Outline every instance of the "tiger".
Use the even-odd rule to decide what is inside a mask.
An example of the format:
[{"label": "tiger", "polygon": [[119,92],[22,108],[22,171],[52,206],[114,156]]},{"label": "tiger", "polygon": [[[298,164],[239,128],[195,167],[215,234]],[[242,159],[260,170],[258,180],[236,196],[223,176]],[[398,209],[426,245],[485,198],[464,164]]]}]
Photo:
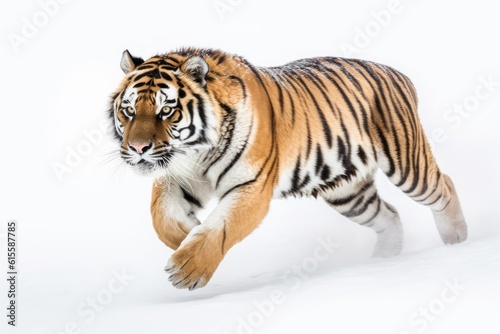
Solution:
[{"label": "tiger", "polygon": [[[398,211],[378,195],[374,179],[376,171],[380,169],[400,190],[415,201],[430,208],[443,244],[455,244],[466,240],[468,231],[456,190],[450,177],[440,171],[425,135],[417,113],[417,93],[409,78],[391,67],[365,60],[330,57],[321,57],[298,60],[277,67],[261,67],[253,65],[242,56],[214,49],[183,48],[146,59],[131,55],[127,49],[123,52],[120,64],[125,76],[118,89],[112,94],[108,114],[122,159],[139,174],[154,176],[150,209],[153,226],[158,238],[173,251],[165,268],[174,287],[192,290],[206,286],[227,252],[255,230],[267,214],[272,199],[309,196],[322,199],[343,216],[377,233],[373,257],[397,256],[403,248],[403,230]],[[202,223],[197,216],[213,198],[218,203]]]}]

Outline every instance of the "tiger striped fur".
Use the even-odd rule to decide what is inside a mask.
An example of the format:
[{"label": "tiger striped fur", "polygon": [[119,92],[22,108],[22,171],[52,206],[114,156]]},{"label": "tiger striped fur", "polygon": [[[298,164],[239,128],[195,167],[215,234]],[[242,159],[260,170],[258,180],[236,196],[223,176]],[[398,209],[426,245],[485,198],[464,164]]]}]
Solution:
[{"label": "tiger striped fur", "polygon": [[[378,196],[374,183],[374,174],[379,167],[397,187],[414,200],[431,208],[442,240],[448,245],[466,240],[467,228],[452,180],[440,171],[432,154],[417,115],[417,95],[409,78],[390,67],[362,60],[325,57],[300,60],[278,67],[265,68],[254,66],[241,57],[220,51],[189,48],[153,57],[145,61],[124,52],[121,65],[126,77],[112,99],[109,115],[115,125],[115,136],[120,143],[122,158],[141,174],[153,174],[158,178],[153,187],[151,210],[154,228],[159,237],[167,246],[176,250],[171,257],[166,268],[175,287],[193,289],[205,286],[229,249],[250,234],[260,223],[268,211],[271,199],[292,196],[320,196],[332,207],[355,222],[373,229],[377,234],[374,256],[392,256],[401,252],[403,235],[397,210]],[[197,217],[198,211],[214,196],[220,202],[202,225]]]}]

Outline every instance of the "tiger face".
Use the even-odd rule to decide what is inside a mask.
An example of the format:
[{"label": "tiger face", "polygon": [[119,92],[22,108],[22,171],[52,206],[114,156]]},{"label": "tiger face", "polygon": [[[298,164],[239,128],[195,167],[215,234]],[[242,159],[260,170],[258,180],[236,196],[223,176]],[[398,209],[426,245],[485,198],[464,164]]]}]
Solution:
[{"label": "tiger face", "polygon": [[189,151],[213,146],[218,139],[217,130],[217,118],[214,113],[206,87],[206,78],[209,68],[203,57],[193,56],[176,65],[160,56],[145,61],[132,56],[126,50],[122,56],[121,67],[126,75],[121,87],[113,96],[110,114],[114,124],[115,136],[121,143],[120,150],[121,158],[141,174],[150,174],[158,170],[166,169],[177,155],[188,155]]}]

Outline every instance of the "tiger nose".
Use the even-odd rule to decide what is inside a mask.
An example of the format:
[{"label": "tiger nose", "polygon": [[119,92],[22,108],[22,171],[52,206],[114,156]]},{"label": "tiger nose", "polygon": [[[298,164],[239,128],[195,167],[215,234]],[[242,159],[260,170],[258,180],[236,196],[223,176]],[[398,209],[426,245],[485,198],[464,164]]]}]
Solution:
[{"label": "tiger nose", "polygon": [[152,142],[141,143],[137,143],[133,142],[135,143],[129,143],[128,146],[134,151],[140,154],[142,154],[149,150],[152,146]]}]

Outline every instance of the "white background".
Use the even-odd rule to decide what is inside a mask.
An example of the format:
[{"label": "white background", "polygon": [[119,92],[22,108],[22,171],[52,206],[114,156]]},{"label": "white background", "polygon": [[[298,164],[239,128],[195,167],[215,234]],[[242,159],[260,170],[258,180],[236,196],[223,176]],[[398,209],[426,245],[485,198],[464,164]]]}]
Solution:
[{"label": "white background", "polygon": [[[499,226],[498,199],[500,76],[499,20],[497,7],[490,0],[462,1],[401,0],[384,26],[376,22],[374,13],[391,6],[389,1],[248,1],[244,0],[154,1],[67,1],[47,16],[37,0],[2,3],[1,18],[1,71],[0,174],[1,269],[6,272],[6,224],[10,218],[18,221],[18,327],[6,326],[7,284],[3,278],[0,285],[1,333],[287,333],[498,333],[500,304]],[[151,180],[133,175],[109,154],[114,146],[107,138],[89,146],[84,132],[99,131],[99,124],[105,117],[108,98],[123,77],[118,64],[124,48],[144,58],[184,46],[211,47],[242,55],[255,65],[279,65],[302,57],[347,55],[342,48],[349,44],[359,49],[350,56],[386,63],[411,77],[419,93],[421,121],[433,144],[440,167],[454,179],[469,226],[469,241],[459,246],[443,247],[429,211],[408,199],[381,177],[378,183],[384,198],[398,207],[405,229],[405,245],[402,256],[386,260],[369,259],[375,238],[372,232],[346,220],[318,200],[278,200],[259,229],[230,252],[206,288],[193,292],[174,290],[162,269],[171,253],[155,236],[148,213]],[[306,277],[298,279],[289,270],[312,261],[319,239],[330,238],[340,245],[329,258],[317,264]],[[72,150],[87,148],[89,153],[58,179],[53,164],[65,164]],[[132,278],[115,293],[108,292],[115,273],[123,271]],[[443,302],[442,291],[451,296],[450,281],[461,285],[452,302]],[[22,37],[27,20],[38,25],[37,31]],[[89,302],[94,298],[101,301],[91,320]],[[419,312],[430,307],[431,315],[417,325],[410,320],[423,319]],[[231,10],[220,13],[214,5],[226,2]],[[367,31],[371,37],[360,44],[360,31]],[[275,292],[284,294],[278,303],[270,304]],[[454,106],[470,109],[460,116],[453,111]],[[21,45],[12,44],[14,34],[25,39]],[[482,79],[498,83],[486,91]],[[489,95],[478,100],[475,95],[478,88]]]}]

